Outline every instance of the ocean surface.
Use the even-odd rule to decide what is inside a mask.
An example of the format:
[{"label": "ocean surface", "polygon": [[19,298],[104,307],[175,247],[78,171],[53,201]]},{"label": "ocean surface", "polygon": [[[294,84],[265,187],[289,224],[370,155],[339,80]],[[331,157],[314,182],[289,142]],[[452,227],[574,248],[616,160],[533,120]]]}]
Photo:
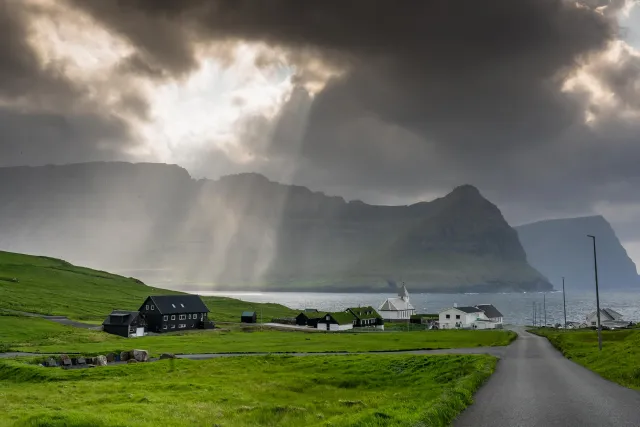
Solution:
[{"label": "ocean surface", "polygon": [[[410,301],[419,313],[436,313],[456,303],[460,306],[483,304],[492,304],[503,313],[505,323],[524,325],[532,323],[533,305],[537,303],[539,312],[543,321],[545,304],[547,324],[563,323],[563,301],[562,292],[555,291],[550,293],[468,294],[410,294]],[[387,298],[396,296],[395,294],[345,293],[266,292],[215,292],[193,291],[201,295],[226,296],[247,301],[264,303],[268,302],[282,304],[293,309],[316,308],[321,311],[340,311],[348,307],[372,305],[375,309]],[[640,322],[640,290],[636,292],[612,292],[600,291],[600,308],[611,308],[622,314],[625,320]],[[566,301],[567,321],[583,321],[589,312],[595,311],[596,303],[595,291],[574,293],[566,290]]]}]

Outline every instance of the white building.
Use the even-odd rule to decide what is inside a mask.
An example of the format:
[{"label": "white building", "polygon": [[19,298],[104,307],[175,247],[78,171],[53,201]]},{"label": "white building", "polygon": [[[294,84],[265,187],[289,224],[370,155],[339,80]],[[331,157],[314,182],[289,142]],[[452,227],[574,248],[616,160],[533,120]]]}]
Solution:
[{"label": "white building", "polygon": [[411,316],[415,314],[415,309],[411,304],[409,294],[404,284],[399,288],[398,297],[386,299],[379,307],[378,312],[385,321],[408,321]]},{"label": "white building", "polygon": [[460,307],[454,304],[454,307],[443,310],[439,313],[439,327],[442,329],[491,329],[502,328],[503,322],[503,315],[492,305],[488,304],[484,304],[476,306]]},{"label": "white building", "polygon": [[[629,324],[629,322],[623,320],[623,315],[609,308],[604,309],[600,309],[600,320],[602,326],[611,327],[621,327],[625,326]],[[597,311],[593,311],[588,315],[586,317],[586,326],[597,326]]]},{"label": "white building", "polygon": [[334,312],[332,313],[326,313],[323,317],[319,318],[317,323],[316,328],[320,330],[333,331],[341,331],[353,329],[357,321],[357,319],[349,312]]}]

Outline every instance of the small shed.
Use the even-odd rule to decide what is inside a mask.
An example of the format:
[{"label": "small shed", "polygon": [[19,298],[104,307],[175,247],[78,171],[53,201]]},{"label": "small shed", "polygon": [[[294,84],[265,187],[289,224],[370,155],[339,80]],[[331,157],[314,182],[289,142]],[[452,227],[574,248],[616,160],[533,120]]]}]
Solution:
[{"label": "small shed", "polygon": [[257,317],[256,312],[250,311],[243,311],[241,315],[241,323],[257,323]]},{"label": "small shed", "polygon": [[146,327],[146,322],[139,312],[135,311],[113,310],[111,314],[106,318],[102,325],[104,332],[125,337],[133,337],[144,336]]},{"label": "small shed", "polygon": [[315,328],[317,327],[318,319],[320,319],[323,315],[316,310],[312,311],[306,310],[296,316],[296,324],[302,326],[309,326]]}]

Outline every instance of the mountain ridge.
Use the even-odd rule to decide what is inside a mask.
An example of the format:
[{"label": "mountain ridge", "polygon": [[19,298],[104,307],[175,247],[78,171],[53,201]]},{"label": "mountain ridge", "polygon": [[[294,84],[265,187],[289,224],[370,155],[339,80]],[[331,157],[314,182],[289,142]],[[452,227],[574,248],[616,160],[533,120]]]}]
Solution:
[{"label": "mountain ridge", "polygon": [[414,290],[435,292],[548,290],[552,287],[543,276],[529,265],[516,233],[505,220],[497,206],[486,200],[477,188],[468,184],[456,187],[450,194],[432,201],[400,206],[379,206],[328,195],[305,187],[276,183],[259,174],[249,173],[225,176],[217,180],[193,179],[186,170],[176,165],[115,163],[102,162],[57,166],[18,168],[0,168],[0,181],[13,184],[0,187],[0,196],[5,202],[0,208],[0,244],[5,250],[49,255],[104,269],[156,271],[177,283],[214,283],[216,289],[359,291],[386,291],[386,278],[393,277],[406,281]]}]

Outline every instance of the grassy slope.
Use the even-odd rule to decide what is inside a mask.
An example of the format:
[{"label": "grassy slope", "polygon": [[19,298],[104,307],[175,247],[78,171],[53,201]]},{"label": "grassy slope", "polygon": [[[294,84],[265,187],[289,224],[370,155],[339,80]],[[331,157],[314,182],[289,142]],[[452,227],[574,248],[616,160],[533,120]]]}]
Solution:
[{"label": "grassy slope", "polygon": [[640,390],[640,330],[602,331],[603,349],[601,353],[598,349],[597,338],[597,332],[592,330],[586,331],[561,331],[550,329],[542,328],[533,330],[531,332],[547,337],[552,344],[568,358],[612,381],[627,387]]},{"label": "grassy slope", "polygon": [[[150,287],[134,279],[72,265],[64,261],[51,258],[10,253],[0,251],[0,309],[4,308],[40,314],[63,315],[76,320],[101,322],[114,308],[137,310],[147,296],[154,294],[168,294],[176,292]],[[249,310],[262,311],[264,322],[274,317],[295,316],[298,312],[277,304],[258,304],[220,297],[205,297],[203,299],[211,311],[210,318],[218,322],[239,321],[241,311]],[[12,278],[17,278],[19,282],[12,282]]]},{"label": "grassy slope", "polygon": [[318,356],[303,358],[282,357],[236,358],[195,362],[182,360],[74,371],[41,368],[13,362],[0,362],[0,426],[38,426],[57,427],[104,426],[213,425],[222,427],[277,426],[285,427],[310,426],[446,426],[472,399],[472,394],[494,370],[496,359],[488,356],[387,356]]},{"label": "grassy slope", "polygon": [[123,338],[102,332],[86,330],[57,324],[43,319],[0,315],[0,349],[30,352],[73,353],[102,354],[112,351],[128,350],[133,346],[146,349],[155,355],[165,352],[183,353],[238,352],[330,352],[343,351],[354,352],[399,350],[506,345],[516,336],[513,332],[499,331],[429,331],[396,333],[312,333],[269,331],[242,332],[238,331],[198,331],[130,339]]}]

